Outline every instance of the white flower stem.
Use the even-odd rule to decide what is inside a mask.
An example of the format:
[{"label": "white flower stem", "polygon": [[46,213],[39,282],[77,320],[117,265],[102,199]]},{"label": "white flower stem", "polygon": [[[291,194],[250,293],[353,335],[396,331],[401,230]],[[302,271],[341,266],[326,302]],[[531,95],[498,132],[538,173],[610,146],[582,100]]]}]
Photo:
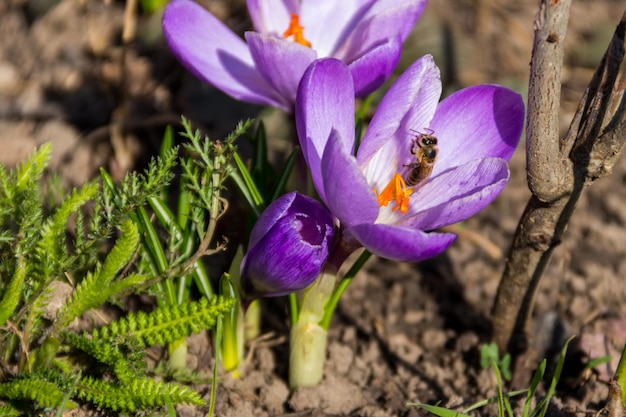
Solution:
[{"label": "white flower stem", "polygon": [[289,382],[292,388],[317,385],[321,381],[326,356],[327,332],[320,324],[324,314],[325,306],[333,293],[337,277],[337,269],[327,264],[326,268],[311,285],[302,291],[300,305],[300,309],[297,322],[292,325],[290,333]]}]

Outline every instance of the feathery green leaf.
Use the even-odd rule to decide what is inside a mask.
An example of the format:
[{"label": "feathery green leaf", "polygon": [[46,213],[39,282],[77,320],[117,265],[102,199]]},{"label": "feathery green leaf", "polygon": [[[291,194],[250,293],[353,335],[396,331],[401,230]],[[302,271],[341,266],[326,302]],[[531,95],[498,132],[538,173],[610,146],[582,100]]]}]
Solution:
[{"label": "feathery green leaf", "polygon": [[70,300],[64,307],[59,316],[56,329],[63,328],[86,311],[99,306],[113,296],[119,287],[110,285],[118,272],[128,264],[139,244],[139,235],[136,227],[131,220],[127,220],[122,226],[122,234],[117,240],[115,245],[107,256],[102,267],[97,269],[95,273],[89,273],[77,287]]},{"label": "feathery green leaf", "polygon": [[13,313],[17,307],[21,298],[22,292],[22,287],[26,276],[27,270],[26,262],[23,256],[19,256],[16,260],[16,266],[15,271],[6,289],[0,302],[0,326],[4,326],[6,321]]},{"label": "feathery green leaf", "polygon": [[[54,383],[44,380],[33,375],[28,378],[16,380],[0,384],[0,397],[16,400],[21,399],[32,400],[41,406],[48,407],[54,407],[59,405],[63,402],[65,395]],[[66,404],[66,406],[76,407],[74,403],[70,405]]]},{"label": "feathery green leaf", "polygon": [[93,331],[93,340],[110,340],[117,337],[126,337],[135,338],[143,346],[164,345],[199,332],[204,329],[209,329],[215,326],[216,319],[229,311],[235,302],[233,298],[215,297],[210,301],[204,298],[197,302],[190,302],[183,304],[165,305],[148,314],[143,312],[132,314]]},{"label": "feathery green leaf", "polygon": [[205,405],[204,401],[197,392],[180,385],[156,381],[148,378],[137,378],[127,384],[120,385],[88,377],[80,380],[76,387],[78,398],[91,402],[100,407],[108,408],[114,411],[132,411],[149,407],[164,406],[168,400],[175,404],[185,403],[195,405]]},{"label": "feathery green leaf", "polygon": [[79,210],[82,205],[94,198],[99,188],[97,184],[92,183],[84,185],[80,190],[74,190],[71,196],[65,199],[55,214],[46,221],[41,229],[41,237],[37,245],[37,250],[42,260],[46,263],[52,260],[60,259],[66,255],[65,238],[66,225],[69,218],[73,213]]},{"label": "feathery green leaf", "polygon": [[51,143],[46,143],[37,149],[34,154],[30,156],[27,160],[19,165],[16,170],[16,188],[18,192],[23,192],[28,188],[32,188],[32,184],[37,184],[42,175],[44,170],[47,166],[51,155]]}]

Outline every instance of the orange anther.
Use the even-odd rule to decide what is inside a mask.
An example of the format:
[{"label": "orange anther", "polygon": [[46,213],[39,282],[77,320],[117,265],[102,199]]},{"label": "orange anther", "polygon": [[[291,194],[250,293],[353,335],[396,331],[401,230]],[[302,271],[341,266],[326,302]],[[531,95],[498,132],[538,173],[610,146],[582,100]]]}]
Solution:
[{"label": "orange anther", "polygon": [[303,33],[304,29],[299,23],[299,15],[295,14],[290,14],[291,18],[290,21],[289,26],[282,35],[286,38],[293,36],[293,39],[295,42],[310,48],[313,45],[307,40],[306,40]]},{"label": "orange anther", "polygon": [[394,212],[398,210],[405,215],[408,211],[408,206],[410,199],[410,195],[414,192],[414,188],[408,188],[403,178],[397,172],[382,192],[379,194],[377,190],[373,190],[378,200],[379,206],[387,206],[390,201],[394,200],[396,204],[392,209]]}]

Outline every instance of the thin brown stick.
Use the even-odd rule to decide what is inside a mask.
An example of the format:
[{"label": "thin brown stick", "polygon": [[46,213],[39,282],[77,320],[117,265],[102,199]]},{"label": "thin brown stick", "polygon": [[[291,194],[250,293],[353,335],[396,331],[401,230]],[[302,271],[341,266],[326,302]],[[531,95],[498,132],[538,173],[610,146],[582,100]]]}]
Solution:
[{"label": "thin brown stick", "polygon": [[624,417],[624,409],[622,401],[622,393],[621,389],[619,385],[615,380],[616,379],[611,379],[609,386],[609,391],[607,403],[604,409],[605,409],[607,413],[607,417]]},{"label": "thin brown stick", "polygon": [[533,196],[529,202],[517,229],[503,276],[499,286],[493,310],[494,338],[501,352],[508,351],[524,350],[525,346],[519,346],[515,349],[510,349],[509,343],[527,291],[532,292],[529,288],[538,265],[540,255],[549,250],[551,237],[555,235],[554,222],[540,222],[547,216],[540,212],[541,207],[562,197],[565,189],[573,182],[571,169],[567,166],[559,147],[558,127],[561,75],[565,32],[569,16],[571,1],[562,1],[555,4],[548,0],[542,0],[534,24],[535,34],[530,73],[526,131],[527,157],[527,180]]},{"label": "thin brown stick", "polygon": [[526,140],[527,146],[527,178],[529,187],[534,195],[540,200],[546,202],[554,201],[570,190],[571,170],[567,160],[562,157],[559,147],[559,113],[561,89],[561,76],[564,51],[564,42],[571,4],[571,0],[556,1],[552,0],[543,0],[534,22],[535,35],[532,55],[527,112]]},{"label": "thin brown stick", "polygon": [[[617,28],[613,38],[580,103],[567,135],[559,142],[556,151],[553,138],[542,139],[541,132],[551,132],[551,128],[541,125],[548,122],[551,118],[538,116],[545,111],[553,111],[551,94],[535,86],[534,82],[542,83],[536,71],[548,71],[543,65],[534,66],[537,60],[533,57],[531,72],[531,86],[529,103],[536,103],[529,110],[527,120],[528,138],[532,137],[533,144],[528,144],[527,163],[532,196],[528,203],[517,228],[510,253],[496,297],[493,311],[494,339],[501,350],[516,354],[525,351],[529,338],[529,326],[535,295],[540,279],[548,264],[553,251],[559,243],[585,185],[610,174],[613,166],[621,154],[626,138],[626,118],[623,81],[624,75],[623,63],[625,51],[626,13]],[[542,7],[557,7],[559,1],[543,2]],[[543,40],[535,39],[536,44],[548,40],[549,36]],[[562,42],[562,37],[550,39],[556,42]],[[541,53],[539,48],[535,48],[534,53]]]},{"label": "thin brown stick", "polygon": [[24,337],[23,333],[19,331],[19,330],[11,321],[7,320],[6,323],[6,327],[13,331],[13,333],[17,336],[20,341],[21,347],[20,355],[21,357],[20,362],[26,364],[28,367],[28,372],[32,372],[32,365],[30,359],[30,354],[28,348],[29,346]]},{"label": "thin brown stick", "polygon": [[456,234],[461,239],[465,239],[481,248],[492,260],[499,261],[503,259],[503,252],[498,245],[497,245],[483,234],[477,231],[466,228],[459,224],[456,224],[443,227],[439,230],[443,232],[452,233]]}]

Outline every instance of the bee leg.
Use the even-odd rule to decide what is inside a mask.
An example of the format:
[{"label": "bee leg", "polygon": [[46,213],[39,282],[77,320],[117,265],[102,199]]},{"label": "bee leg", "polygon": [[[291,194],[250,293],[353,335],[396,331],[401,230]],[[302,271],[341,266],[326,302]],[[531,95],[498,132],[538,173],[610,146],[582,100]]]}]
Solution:
[{"label": "bee leg", "polygon": [[416,155],[416,154],[421,147],[419,144],[420,143],[416,140],[414,140],[411,147],[411,154]]}]

